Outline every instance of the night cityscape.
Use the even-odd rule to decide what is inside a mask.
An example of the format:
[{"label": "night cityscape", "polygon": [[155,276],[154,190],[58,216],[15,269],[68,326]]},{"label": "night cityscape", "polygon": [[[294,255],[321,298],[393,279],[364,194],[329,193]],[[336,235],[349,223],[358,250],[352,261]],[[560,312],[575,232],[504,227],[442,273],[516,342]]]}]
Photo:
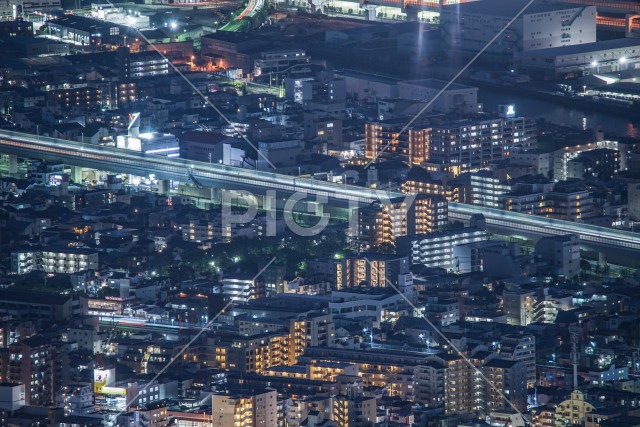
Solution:
[{"label": "night cityscape", "polygon": [[0,0],[0,427],[640,427],[640,0]]}]

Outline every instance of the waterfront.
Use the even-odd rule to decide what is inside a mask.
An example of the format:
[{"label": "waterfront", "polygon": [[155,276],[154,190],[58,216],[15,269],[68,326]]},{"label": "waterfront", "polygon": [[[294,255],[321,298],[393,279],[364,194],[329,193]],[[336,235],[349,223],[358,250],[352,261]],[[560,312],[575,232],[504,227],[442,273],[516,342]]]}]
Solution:
[{"label": "waterfront", "polygon": [[541,118],[556,124],[584,129],[590,129],[599,126],[609,135],[615,134],[633,137],[640,137],[640,116],[636,120],[605,113],[578,109],[538,99],[533,99],[513,93],[507,89],[481,88],[478,94],[479,102],[483,102],[485,111],[497,111],[499,104],[514,104],[518,115]]}]

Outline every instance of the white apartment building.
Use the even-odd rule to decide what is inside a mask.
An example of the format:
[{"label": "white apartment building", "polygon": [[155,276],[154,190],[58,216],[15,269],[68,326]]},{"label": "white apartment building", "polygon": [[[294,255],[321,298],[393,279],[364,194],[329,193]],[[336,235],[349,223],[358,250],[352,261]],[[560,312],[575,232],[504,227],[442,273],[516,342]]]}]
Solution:
[{"label": "white apartment building", "polygon": [[511,185],[501,182],[499,178],[494,177],[492,172],[484,170],[481,170],[476,173],[472,173],[470,177],[472,192],[472,204],[493,208],[499,208],[499,196],[508,193],[512,190]]},{"label": "white apartment building", "polygon": [[49,273],[74,273],[85,270],[97,270],[99,265],[98,262],[98,252],[90,249],[72,248],[64,247],[62,248],[52,248],[40,249],[32,248],[13,251],[11,255],[13,274],[25,274],[35,270],[43,271]]},{"label": "white apartment building", "polygon": [[404,243],[405,249],[409,250],[411,259],[413,264],[421,264],[431,268],[437,267],[456,270],[456,259],[454,256],[454,248],[459,245],[485,241],[489,238],[486,231],[475,227],[466,227],[464,228],[442,231],[438,231],[424,235],[408,237]]}]

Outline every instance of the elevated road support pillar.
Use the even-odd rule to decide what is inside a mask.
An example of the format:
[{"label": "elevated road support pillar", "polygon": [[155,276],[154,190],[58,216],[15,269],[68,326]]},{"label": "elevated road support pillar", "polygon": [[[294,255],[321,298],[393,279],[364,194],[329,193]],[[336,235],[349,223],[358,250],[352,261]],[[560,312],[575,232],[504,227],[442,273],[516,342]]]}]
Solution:
[{"label": "elevated road support pillar", "polygon": [[9,174],[14,175],[16,175],[18,171],[18,159],[17,155],[10,154],[9,156],[8,154],[9,168]]},{"label": "elevated road support pillar", "polygon": [[158,180],[158,188],[157,190],[158,194],[164,195],[168,195],[170,190],[170,180]]},{"label": "elevated road support pillar", "polygon": [[418,13],[419,11],[412,8],[410,8],[403,11],[406,13],[408,22],[414,22],[418,21]]},{"label": "elevated road support pillar", "polygon": [[82,183],[82,176],[83,168],[78,166],[71,166],[71,174],[70,179],[75,183]]},{"label": "elevated road support pillar", "polygon": [[366,20],[371,21],[376,21],[377,19],[377,5],[366,4],[361,7],[365,9],[365,14]]}]

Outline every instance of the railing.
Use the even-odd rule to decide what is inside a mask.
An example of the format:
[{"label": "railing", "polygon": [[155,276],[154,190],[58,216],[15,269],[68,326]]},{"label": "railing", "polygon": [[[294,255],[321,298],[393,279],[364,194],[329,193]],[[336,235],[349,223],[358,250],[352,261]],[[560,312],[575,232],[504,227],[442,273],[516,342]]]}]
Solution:
[{"label": "railing", "polygon": [[515,230],[531,231],[537,233],[551,235],[576,234],[584,241],[607,245],[618,246],[635,249],[640,249],[640,234],[587,224],[555,219],[509,211],[449,202],[449,212],[459,216],[478,214],[483,214],[489,224],[501,226]]}]

